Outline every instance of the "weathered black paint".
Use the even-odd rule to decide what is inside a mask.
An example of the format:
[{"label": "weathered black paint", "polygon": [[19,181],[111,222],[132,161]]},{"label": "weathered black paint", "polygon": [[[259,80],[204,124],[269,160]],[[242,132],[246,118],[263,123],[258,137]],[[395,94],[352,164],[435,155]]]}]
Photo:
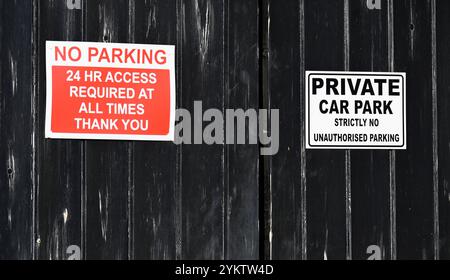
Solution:
[{"label": "weathered black paint", "polygon": [[32,91],[32,48],[31,44],[32,38],[31,26],[32,22],[32,8],[30,0],[20,6],[11,1],[0,1],[0,8],[0,113],[0,220],[0,259],[27,259],[32,257],[33,247],[33,184],[34,180],[32,155],[34,151],[33,138],[33,98],[29,95]]},{"label": "weathered black paint", "polygon": [[[450,36],[450,3],[445,0],[383,0],[381,10],[368,10],[365,0],[253,0],[249,1],[227,0],[84,0],[80,10],[67,8],[65,0],[0,1],[0,259],[66,259],[68,245],[79,245],[84,259],[368,259],[367,248],[372,245],[380,246],[383,259],[450,258],[448,169],[450,152],[448,127]],[[157,142],[52,140],[44,139],[45,95],[45,40],[59,40],[169,44],[176,45],[177,107],[192,110],[196,99],[203,101],[204,108],[265,108],[280,109],[280,152],[274,156],[260,156],[258,145],[177,145]],[[407,75],[408,151],[305,151],[304,132],[304,70],[404,71]]]},{"label": "weathered black paint", "polygon": [[[266,6],[269,13],[264,23],[269,27],[267,32],[268,42],[267,54],[268,58],[268,96],[271,108],[287,108],[280,111],[280,146],[278,154],[272,158],[267,157],[267,161],[271,161],[272,165],[267,179],[272,186],[266,194],[269,200],[268,207],[270,211],[267,216],[271,218],[266,230],[271,231],[273,236],[270,241],[270,236],[266,236],[266,242],[271,241],[266,251],[266,258],[283,259],[298,259],[303,257],[302,230],[302,201],[302,185],[304,176],[302,172],[303,154],[301,133],[302,129],[302,90],[301,67],[304,67],[304,63],[299,63],[304,55],[304,50],[301,44],[300,20],[303,15],[303,9],[296,0],[285,3],[278,1],[273,1]],[[293,11],[286,14],[286,10]]]},{"label": "weathered black paint", "polygon": [[[373,150],[375,151],[351,151],[352,228],[352,259],[368,259],[367,248],[369,244],[378,245],[382,249],[382,256],[385,260],[390,258],[390,224],[389,197],[390,191],[389,155],[388,151]],[[350,1],[350,15],[351,20],[349,28],[350,37],[349,60],[349,67],[351,71],[376,71],[389,72],[389,28],[393,28],[388,22],[389,8],[386,4],[381,11],[375,12],[368,9],[363,1],[358,2]]]},{"label": "weathered black paint", "polygon": [[33,3],[38,14],[37,22],[31,26],[35,35],[37,47],[36,68],[34,68],[36,76],[36,99],[33,105],[35,111],[36,125],[34,129],[36,146],[35,147],[36,158],[35,165],[36,179],[34,187],[35,188],[36,210],[34,218],[35,222],[35,258],[46,259],[62,259],[66,257],[66,250],[68,246],[75,244],[81,244],[81,218],[82,170],[83,163],[82,154],[82,141],[48,140],[44,138],[45,110],[45,91],[46,87],[45,72],[45,40],[81,40],[82,31],[81,24],[81,11],[68,10],[63,1],[42,1]]},{"label": "weathered black paint", "polygon": [[435,257],[433,240],[434,230],[433,223],[434,219],[433,180],[433,146],[432,99],[433,95],[432,86],[432,16],[431,1],[421,1],[394,1],[394,28],[395,40],[394,65],[395,71],[402,71],[407,72],[407,116],[408,150],[399,152],[396,156],[397,212],[397,253],[399,259],[412,258],[422,258],[431,259]]},{"label": "weathered black paint", "polygon": [[450,54],[447,47],[450,43],[450,22],[447,20],[450,15],[450,6],[445,2],[439,1],[436,6],[436,37],[440,39],[436,41],[437,63],[436,67],[437,71],[436,75],[437,89],[438,94],[436,100],[438,121],[436,129],[439,131],[438,138],[438,150],[439,160],[437,169],[438,175],[438,200],[434,203],[438,203],[436,210],[438,211],[438,219],[439,235],[437,239],[441,259],[450,259],[450,254],[450,196],[449,182],[450,176],[450,148],[449,141],[450,137],[449,122],[447,121],[450,117],[449,112],[450,99],[448,93],[450,89],[450,82],[447,77],[450,72],[450,64],[446,63],[450,58]]},{"label": "weathered black paint", "polygon": [[[131,242],[135,259],[180,259],[181,217],[180,188],[179,181],[180,167],[178,153],[182,150],[171,143],[146,143],[141,142],[133,144],[133,190],[132,194],[133,211],[131,231],[133,235]],[[130,10],[134,12],[130,34],[132,42],[141,43],[171,44],[176,45],[177,55],[177,64],[181,61],[179,57],[181,44],[178,40],[179,20],[176,15],[181,9],[176,0],[166,1],[136,1]],[[178,107],[180,107],[180,91],[179,78],[182,71],[177,71],[177,97]],[[169,18],[177,20],[165,20]]]}]

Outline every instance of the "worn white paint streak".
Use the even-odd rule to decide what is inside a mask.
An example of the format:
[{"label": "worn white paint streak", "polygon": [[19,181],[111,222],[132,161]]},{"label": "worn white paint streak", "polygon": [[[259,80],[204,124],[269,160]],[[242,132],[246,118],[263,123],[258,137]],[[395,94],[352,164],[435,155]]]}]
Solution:
[{"label": "worn white paint streak", "polygon": [[[214,13],[210,11],[213,9],[212,6],[211,1],[206,1],[206,10],[202,11],[199,6],[198,0],[195,0],[194,4],[195,12],[196,28],[198,33],[199,41],[199,50],[202,62],[201,65],[203,67],[209,47],[209,41],[214,40],[213,36],[214,35],[210,32],[213,28]],[[205,16],[204,23],[202,23],[202,17],[203,13]]]},{"label": "worn white paint streak", "polygon": [[[180,14],[179,18],[181,18],[181,19],[177,25],[177,34],[180,34],[181,38],[180,38],[183,46],[184,45],[186,44],[187,37],[186,26],[185,21],[186,23],[186,6],[184,1],[179,0],[179,2],[177,2],[177,9],[179,9],[178,13]],[[181,49],[181,48],[177,48],[178,50],[179,53]]]},{"label": "worn white paint streak", "polygon": [[156,236],[157,236],[157,226],[156,221],[153,217],[152,219],[152,227],[153,235]]},{"label": "worn white paint streak", "polygon": [[[345,182],[346,204],[346,259],[351,261],[352,257],[352,193],[351,170],[351,151],[347,150],[345,153]],[[345,71],[350,71],[350,21],[349,0],[345,0],[344,3],[344,63]]]},{"label": "worn white paint streak", "polygon": [[155,27],[157,23],[156,16],[156,5],[152,5],[153,8],[149,10],[147,19],[147,23],[146,38],[149,39],[150,37],[150,32],[152,29],[152,27]]},{"label": "worn white paint streak", "polygon": [[63,216],[64,224],[66,224],[68,219],[69,213],[68,215],[68,210],[66,207],[63,213]]},{"label": "worn white paint streak", "polygon": [[14,97],[15,93],[16,95],[18,82],[17,67],[17,62],[14,58],[10,50],[9,54],[10,66],[11,74],[11,78],[12,94]]},{"label": "worn white paint streak", "polygon": [[324,260],[328,260],[327,254],[328,246],[328,237],[329,233],[328,230],[328,226],[326,223],[325,234],[324,249]]},{"label": "worn white paint streak", "polygon": [[39,55],[38,48],[38,22],[39,6],[37,2],[33,0],[33,30],[31,38],[32,50],[32,91],[30,95],[32,124],[31,143],[32,150],[31,155],[31,159],[32,189],[31,193],[32,211],[32,217],[30,242],[31,246],[32,260],[37,259],[37,253],[40,243],[40,239],[35,240],[38,231],[36,226],[38,222],[37,212],[37,208],[38,186],[39,176],[37,160],[38,154],[36,142],[36,131],[39,123],[38,114],[38,106],[37,97],[39,89],[39,70],[38,59],[35,58]]},{"label": "worn white paint streak", "polygon": [[61,258],[60,249],[60,243],[61,239],[60,236],[59,219],[56,219],[53,224],[53,229],[52,231],[53,233],[50,239],[49,251],[50,255],[50,259],[53,259],[58,260]]},{"label": "worn white paint streak", "polygon": [[99,11],[99,16],[100,20],[103,24],[103,38],[100,38],[105,42],[110,42],[117,41],[117,34],[118,28],[114,26],[116,25],[115,17],[111,15],[109,11],[106,6],[109,3],[107,2],[100,6]]},{"label": "worn white paint streak", "polygon": [[8,148],[8,171],[9,187],[10,195],[13,191],[14,193],[15,185],[15,178],[14,173],[17,172],[16,167],[15,161],[15,157],[11,146],[9,147]]},{"label": "worn white paint streak", "polygon": [[[396,151],[389,151],[389,175],[390,179],[389,186],[389,198],[390,220],[390,256],[393,261],[397,258],[397,240],[396,201]],[[388,19],[388,51],[389,67],[389,71],[393,72],[395,70],[394,65],[394,53],[394,13],[393,0],[388,0],[388,13],[387,11]]]},{"label": "worn white paint streak", "polygon": [[102,202],[102,195],[100,189],[98,192],[99,208],[99,210],[101,222],[101,226],[102,236],[105,241],[107,240],[107,225],[108,223],[107,218],[103,218],[103,214],[106,213],[107,216],[107,212],[106,206],[105,204],[105,208]]},{"label": "worn white paint streak", "polygon": [[8,191],[8,197],[9,197],[7,209],[8,221],[8,226],[11,231],[12,229],[12,209],[15,203],[16,203],[15,194],[16,177],[14,173],[15,173],[16,170],[15,159],[11,143],[9,143],[8,146]]},{"label": "worn white paint streak", "polygon": [[10,231],[12,228],[12,216],[11,209],[9,206],[7,210],[8,216],[8,224]]},{"label": "worn white paint streak", "polygon": [[414,56],[414,46],[415,28],[414,21],[413,6],[413,2],[411,1],[409,2],[410,10],[410,20],[411,24],[410,33],[410,54],[411,60]]}]

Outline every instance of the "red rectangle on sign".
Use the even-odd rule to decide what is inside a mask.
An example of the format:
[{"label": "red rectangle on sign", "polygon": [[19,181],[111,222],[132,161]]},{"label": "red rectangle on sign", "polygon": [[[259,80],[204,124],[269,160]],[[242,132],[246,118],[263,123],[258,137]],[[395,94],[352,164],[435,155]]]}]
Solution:
[{"label": "red rectangle on sign", "polygon": [[153,70],[114,68],[75,67],[53,66],[52,73],[53,78],[52,115],[52,132],[61,133],[127,134],[160,135],[165,135],[169,133],[170,108],[170,83],[169,70]]}]

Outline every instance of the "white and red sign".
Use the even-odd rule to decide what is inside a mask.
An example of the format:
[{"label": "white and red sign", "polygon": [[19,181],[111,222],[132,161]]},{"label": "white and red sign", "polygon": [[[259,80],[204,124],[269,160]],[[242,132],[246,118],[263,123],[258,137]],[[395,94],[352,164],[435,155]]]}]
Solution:
[{"label": "white and red sign", "polygon": [[151,45],[81,42],[72,42],[46,41],[47,90],[45,138],[80,139],[136,140],[174,141],[175,112],[175,47],[168,45]]}]

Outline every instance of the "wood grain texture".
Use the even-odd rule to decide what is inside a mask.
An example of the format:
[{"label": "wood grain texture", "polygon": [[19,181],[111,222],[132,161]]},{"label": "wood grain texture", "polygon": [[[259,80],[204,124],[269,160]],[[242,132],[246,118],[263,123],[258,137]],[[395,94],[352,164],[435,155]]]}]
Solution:
[{"label": "wood grain texture", "polygon": [[435,254],[433,238],[434,234],[433,154],[432,119],[432,72],[431,1],[394,1],[395,67],[395,71],[406,72],[407,76],[407,140],[408,150],[397,152],[396,170],[397,174],[397,250],[399,259],[433,259]]},{"label": "wood grain texture", "polygon": [[[352,214],[352,237],[353,259],[366,259],[370,256],[367,252],[368,247],[374,245],[379,246],[382,251],[382,259],[390,259],[390,252],[389,248],[390,240],[389,191],[389,152],[381,150],[365,151],[351,151]],[[369,10],[366,5],[366,1],[354,0],[350,2],[350,38],[349,71],[361,71],[374,72],[378,71],[385,72],[389,71],[388,38],[388,1],[382,1],[383,10]]]},{"label": "wood grain texture", "polygon": [[450,174],[449,170],[450,164],[450,133],[448,120],[450,119],[449,110],[450,101],[449,97],[450,83],[448,76],[450,72],[450,65],[445,62],[450,60],[450,54],[448,47],[450,44],[450,22],[448,19],[450,16],[450,2],[446,1],[436,1],[436,38],[438,38],[436,47],[437,59],[436,69],[437,71],[437,93],[438,141],[438,184],[439,188],[438,197],[438,201],[434,201],[438,204],[439,217],[438,222],[439,236],[438,240],[439,244],[439,258],[443,260],[450,260],[450,241],[449,237],[450,231],[450,188],[449,190]]},{"label": "wood grain texture", "polygon": [[[192,139],[195,144],[182,146],[181,164],[182,168],[181,172],[182,246],[181,259],[225,259],[225,253],[225,200],[225,147],[220,145],[202,145],[202,126],[193,131]],[[224,108],[225,104],[224,51],[224,1],[210,0],[194,0],[182,2],[182,12],[179,16],[181,27],[183,31],[181,57],[183,68],[181,75],[181,106],[191,112],[193,122],[197,119],[202,121],[202,111],[211,108]],[[194,112],[194,101],[202,101],[202,106],[197,107],[198,116]]]},{"label": "wood grain texture", "polygon": [[[177,205],[180,198],[177,193],[179,170],[177,160],[178,147],[171,143],[148,143],[140,142],[134,144],[133,157],[134,199],[133,234],[134,259],[177,259],[177,247],[181,246],[178,242],[178,232],[181,226]],[[177,14],[177,0],[163,1],[152,1],[131,1],[135,4],[134,13],[134,42],[138,43],[171,44],[177,44],[177,30],[178,25]],[[177,54],[181,53],[176,45]]]},{"label": "wood grain texture", "polygon": [[[129,203],[128,205],[130,182],[129,178],[130,174],[130,144],[125,141],[87,141],[85,145],[85,181],[87,193],[86,226],[86,259],[126,259],[130,256],[128,250],[129,230]],[[94,1],[87,1],[85,8],[86,16],[86,40],[97,42],[128,42],[129,18],[129,8],[128,1],[124,0],[117,1],[98,0]]]},{"label": "wood grain texture", "polygon": [[31,199],[33,191],[33,139],[31,134],[33,121],[32,108],[32,95],[30,94],[32,87],[32,1],[24,1],[20,6],[11,1],[0,1],[0,150],[0,259],[29,259],[33,257],[33,203]]},{"label": "wood grain texture", "polygon": [[[67,8],[66,0],[0,1],[0,259],[66,259],[68,245],[79,245],[84,259],[367,259],[369,245],[381,246],[383,259],[450,259],[449,184],[449,110],[450,5],[447,0],[383,0],[381,10],[368,10],[365,0],[263,0],[255,1],[219,0],[83,0],[81,10]],[[191,111],[193,132],[192,145],[155,142],[54,140],[44,139],[45,95],[45,40],[176,44],[177,107]],[[407,73],[407,117],[408,151],[361,151],[305,150],[304,125],[304,70],[398,71]],[[258,145],[208,145],[202,142],[202,130],[210,121],[194,128],[194,119],[203,120],[202,112],[211,109],[280,109],[280,143],[278,155],[261,157]],[[202,101],[203,108],[195,108],[194,101]]]},{"label": "wood grain texture", "polygon": [[[258,145],[235,145],[225,145],[225,209],[225,259],[242,260],[251,260],[258,259],[260,251],[259,218],[260,213],[259,204],[260,194],[259,175],[259,156],[260,150]],[[240,109],[245,110],[258,108],[260,100],[259,73],[259,30],[258,1],[225,1],[224,14],[225,18],[224,25],[224,37],[225,43],[224,48],[225,66],[224,70],[225,80],[225,92],[224,109]],[[249,131],[245,138],[249,144]],[[249,130],[249,123],[244,126]]]},{"label": "wood grain texture", "polygon": [[[261,231],[260,235],[262,240],[260,242],[261,245],[260,258],[265,260],[272,259],[273,255],[272,237],[273,233],[273,193],[271,177],[272,171],[272,164],[271,157],[260,155],[260,193],[263,198],[260,202],[260,209],[265,210],[261,213],[260,217],[262,221],[260,223]],[[268,108],[270,107],[269,80],[269,73],[270,69],[269,64],[269,56],[270,52],[269,47],[270,11],[270,0],[261,0],[259,3],[259,10],[260,16],[259,20],[260,24],[259,28],[261,33],[259,45],[260,45],[260,67],[259,71],[261,88],[261,98],[259,104],[260,108]],[[266,121],[269,122],[269,117]]]},{"label": "wood grain texture", "polygon": [[[346,203],[345,156],[345,151],[320,150],[316,151],[308,150],[306,156],[307,220],[307,238],[308,250],[307,255],[308,259],[347,259]],[[344,70],[345,64],[344,55],[344,1],[324,0],[305,0],[305,70],[331,70],[335,71]]]},{"label": "wood grain texture", "polygon": [[272,169],[270,174],[272,186],[271,198],[272,202],[272,230],[271,235],[272,259],[300,259],[302,255],[302,207],[301,203],[302,167],[301,124],[304,120],[302,101],[304,99],[302,62],[304,58],[304,50],[300,48],[300,15],[300,8],[299,1],[270,1],[268,9],[270,25],[268,32],[268,92],[271,108],[283,108],[280,112],[280,145],[278,154],[272,157]]},{"label": "wood grain texture", "polygon": [[36,107],[37,120],[38,126],[35,132],[37,155],[36,164],[37,174],[36,235],[36,258],[43,259],[67,259],[66,249],[71,245],[81,246],[81,205],[82,173],[81,141],[72,140],[56,140],[44,139],[46,93],[45,40],[81,40],[81,11],[75,10],[68,10],[65,1],[48,1],[36,2],[39,11],[38,42],[39,57],[38,62],[39,68],[38,93]]}]

